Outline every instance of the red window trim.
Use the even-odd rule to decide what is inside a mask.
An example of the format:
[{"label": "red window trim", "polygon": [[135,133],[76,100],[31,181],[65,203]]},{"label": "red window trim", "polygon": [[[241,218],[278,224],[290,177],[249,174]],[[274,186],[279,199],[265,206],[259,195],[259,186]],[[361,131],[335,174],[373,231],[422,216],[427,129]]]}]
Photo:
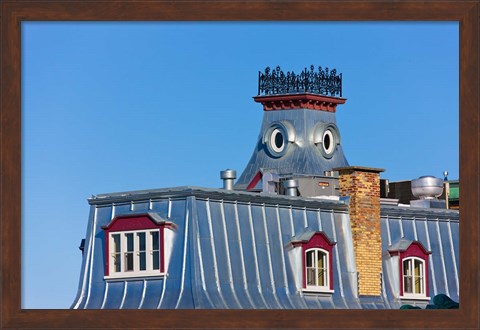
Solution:
[{"label": "red window trim", "polygon": [[429,297],[429,273],[428,255],[432,253],[426,250],[420,242],[413,241],[406,250],[402,251],[391,251],[390,254],[399,256],[399,263],[400,285],[400,297],[404,296],[403,277],[403,261],[408,258],[413,257],[419,258],[419,259],[423,260],[425,267],[425,293],[426,297]]},{"label": "red window trim", "polygon": [[165,269],[164,242],[164,228],[173,228],[173,223],[167,221],[157,222],[147,213],[144,214],[134,214],[117,216],[106,226],[101,227],[104,231],[105,245],[106,256],[105,261],[105,276],[109,276],[109,263],[110,259],[109,246],[109,234],[115,232],[122,232],[138,230],[138,231],[154,229],[159,229],[160,263],[159,274],[164,273]]},{"label": "red window trim", "polygon": [[308,241],[303,241],[291,242],[294,247],[302,246],[302,286],[305,290],[307,288],[306,283],[306,261],[305,263],[306,256],[306,252],[308,249],[317,248],[322,249],[328,252],[329,258],[328,262],[329,272],[329,289],[333,291],[333,246],[337,243],[331,242],[324,232],[315,232],[312,236]]}]

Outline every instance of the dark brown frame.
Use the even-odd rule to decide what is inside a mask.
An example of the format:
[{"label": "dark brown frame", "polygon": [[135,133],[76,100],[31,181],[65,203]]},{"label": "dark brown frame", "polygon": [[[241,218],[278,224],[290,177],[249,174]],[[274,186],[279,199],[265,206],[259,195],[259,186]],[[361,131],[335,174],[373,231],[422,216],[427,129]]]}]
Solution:
[{"label": "dark brown frame", "polygon": [[[115,1],[3,0],[1,7],[1,79],[0,146],[1,282],[1,328],[250,328],[436,328],[479,328],[479,204],[479,0],[442,1],[438,0],[374,1],[270,1],[266,0],[246,1],[143,1],[121,0]],[[140,310],[22,310],[20,306],[21,242],[21,134],[20,27],[23,20],[178,20],[233,20],[262,20],[266,21],[281,20],[301,21],[330,20],[388,20],[459,21],[460,31],[460,179],[461,184],[460,237],[460,310],[212,310]]]}]

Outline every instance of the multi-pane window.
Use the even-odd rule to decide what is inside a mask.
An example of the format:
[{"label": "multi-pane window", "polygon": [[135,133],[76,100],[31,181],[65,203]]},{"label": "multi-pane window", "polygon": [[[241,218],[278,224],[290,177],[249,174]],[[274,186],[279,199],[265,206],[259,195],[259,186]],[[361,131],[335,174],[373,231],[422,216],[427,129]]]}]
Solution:
[{"label": "multi-pane window", "polygon": [[315,248],[307,250],[305,255],[306,275],[306,285],[307,289],[311,288],[318,289],[327,288],[329,287],[328,278],[328,264],[329,260],[328,256],[328,252],[324,250]]},{"label": "multi-pane window", "polygon": [[402,269],[403,275],[403,288],[404,296],[413,295],[426,296],[425,283],[425,265],[424,261],[418,258],[412,258],[407,258],[403,260],[403,265]]},{"label": "multi-pane window", "polygon": [[160,273],[160,244],[159,229],[152,230],[119,232],[113,232],[109,234],[110,254],[110,270],[109,275],[112,277],[125,275],[129,276],[136,275],[151,275]]}]

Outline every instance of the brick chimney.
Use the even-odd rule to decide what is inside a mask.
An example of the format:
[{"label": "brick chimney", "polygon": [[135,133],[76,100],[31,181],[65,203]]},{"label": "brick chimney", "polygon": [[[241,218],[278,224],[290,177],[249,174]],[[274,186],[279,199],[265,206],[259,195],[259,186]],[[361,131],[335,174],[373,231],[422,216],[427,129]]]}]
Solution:
[{"label": "brick chimney", "polygon": [[358,295],[380,296],[382,291],[381,284],[382,260],[381,232],[380,227],[380,173],[384,169],[353,166],[348,167],[334,168],[334,170],[339,172],[339,192],[340,196],[350,196],[349,212],[355,258],[358,275]]}]

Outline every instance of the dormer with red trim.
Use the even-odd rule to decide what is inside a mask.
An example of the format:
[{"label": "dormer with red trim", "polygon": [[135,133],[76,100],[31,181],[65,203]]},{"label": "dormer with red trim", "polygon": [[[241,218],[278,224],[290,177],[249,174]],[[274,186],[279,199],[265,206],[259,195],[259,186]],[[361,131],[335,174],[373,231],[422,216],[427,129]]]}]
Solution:
[{"label": "dormer with red trim", "polygon": [[308,231],[290,240],[291,248],[288,253],[292,264],[297,286],[302,292],[325,293],[334,293],[333,262],[333,248],[336,244],[324,232],[318,231]]},{"label": "dormer with red trim", "polygon": [[426,249],[421,242],[401,238],[401,239],[387,249],[391,257],[391,264],[393,272],[394,281],[391,282],[399,284],[396,290],[400,299],[429,300],[429,256],[432,252]]},{"label": "dormer with red trim", "polygon": [[102,227],[105,237],[105,279],[112,279],[121,278],[161,276],[165,275],[169,262],[175,226],[173,222],[165,220],[156,213],[148,212],[149,213],[120,215],[112,219],[108,225]]}]

